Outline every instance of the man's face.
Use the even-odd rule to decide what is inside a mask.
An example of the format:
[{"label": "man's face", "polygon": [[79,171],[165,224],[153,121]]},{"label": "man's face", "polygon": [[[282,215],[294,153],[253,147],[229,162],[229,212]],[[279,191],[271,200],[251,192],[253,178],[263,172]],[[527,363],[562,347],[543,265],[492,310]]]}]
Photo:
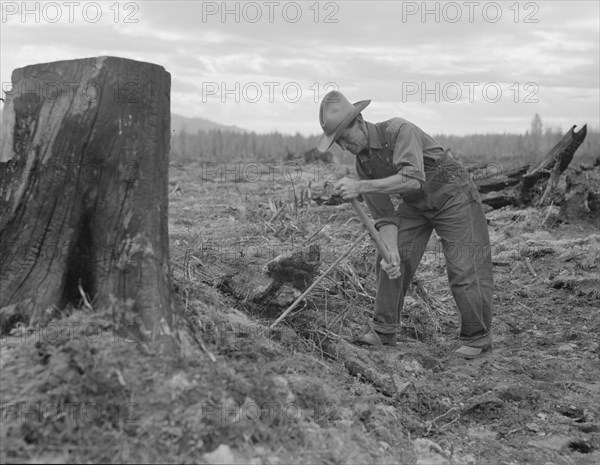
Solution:
[{"label": "man's face", "polygon": [[342,149],[347,150],[356,155],[367,146],[367,135],[356,118],[351,125],[343,131],[341,135],[337,138],[336,142],[340,145]]}]

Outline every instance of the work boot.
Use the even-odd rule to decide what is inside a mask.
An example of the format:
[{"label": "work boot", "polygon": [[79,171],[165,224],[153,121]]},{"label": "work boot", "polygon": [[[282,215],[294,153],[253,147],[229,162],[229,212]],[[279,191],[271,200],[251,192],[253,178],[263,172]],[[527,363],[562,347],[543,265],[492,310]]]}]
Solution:
[{"label": "work boot", "polygon": [[490,331],[489,333],[482,337],[471,341],[466,341],[460,348],[455,351],[455,353],[464,358],[469,359],[473,359],[492,348],[492,335]]},{"label": "work boot", "polygon": [[396,334],[394,333],[387,334],[381,333],[372,330],[367,333],[359,337],[355,342],[360,345],[379,346],[385,345],[390,346],[396,346]]}]

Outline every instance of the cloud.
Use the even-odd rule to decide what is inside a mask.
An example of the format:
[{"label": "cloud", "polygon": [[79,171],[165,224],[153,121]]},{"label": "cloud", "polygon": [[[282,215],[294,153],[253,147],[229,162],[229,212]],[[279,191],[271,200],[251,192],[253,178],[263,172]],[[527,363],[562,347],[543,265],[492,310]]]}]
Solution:
[{"label": "cloud", "polygon": [[[495,131],[527,129],[533,114],[580,117],[598,125],[599,50],[598,2],[499,2],[501,17],[494,23],[493,8],[480,1],[471,13],[467,2],[453,2],[461,8],[460,20],[452,22],[456,12],[449,2],[308,2],[271,4],[263,2],[227,3],[225,12],[222,2],[170,2],[130,2],[138,8],[119,5],[117,22],[112,2],[102,3],[102,19],[94,23],[84,20],[79,10],[72,24],[65,17],[57,23],[25,21],[15,14],[1,25],[0,37],[2,58],[0,73],[3,82],[9,81],[12,69],[35,63],[103,55],[112,55],[160,64],[172,74],[172,111],[187,116],[199,116],[257,131],[268,130],[320,132],[316,118],[321,97],[334,86],[345,92],[350,100],[373,99],[369,112],[380,121],[395,116],[411,117],[428,126],[430,131]],[[461,88],[464,97],[454,104],[440,94],[437,102],[421,95],[406,99],[406,85],[417,84],[420,90]],[[502,86],[502,99],[494,104],[486,102],[479,91],[487,84]],[[468,101],[468,83],[478,83],[475,101]],[[536,88],[537,103],[527,104],[522,101]],[[292,92],[299,88],[303,94],[295,101]],[[206,94],[216,84],[218,92]],[[126,15],[138,22],[125,22]],[[262,94],[257,100],[256,85]]]},{"label": "cloud", "polygon": [[177,78],[172,78],[172,93],[190,93],[195,94],[200,92],[200,88],[195,84],[197,83],[183,81]]}]

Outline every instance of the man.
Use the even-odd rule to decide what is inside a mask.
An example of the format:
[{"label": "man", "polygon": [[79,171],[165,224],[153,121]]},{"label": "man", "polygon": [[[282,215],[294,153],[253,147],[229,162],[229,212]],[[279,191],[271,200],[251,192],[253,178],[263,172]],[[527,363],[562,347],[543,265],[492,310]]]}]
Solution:
[{"label": "man", "polygon": [[[375,221],[375,225],[391,255],[391,264],[378,257],[376,268],[378,282],[374,315],[370,331],[358,339],[359,343],[376,346],[396,344],[396,333],[400,325],[400,314],[405,297],[433,230],[440,236],[445,257],[449,284],[461,317],[460,336],[463,345],[455,352],[466,358],[474,358],[491,347],[492,296],[493,286],[491,255],[487,223],[477,190],[463,166],[456,160],[433,138],[405,119],[397,118],[374,124],[363,120],[361,111],[370,104],[370,100],[351,104],[341,92],[333,91],[325,96],[320,107],[320,123],[324,132],[318,141],[317,150],[325,152],[335,143],[356,155],[356,169],[359,180],[342,178],[335,187],[346,200],[362,195]],[[393,193],[403,198],[396,209],[390,197]]]}]

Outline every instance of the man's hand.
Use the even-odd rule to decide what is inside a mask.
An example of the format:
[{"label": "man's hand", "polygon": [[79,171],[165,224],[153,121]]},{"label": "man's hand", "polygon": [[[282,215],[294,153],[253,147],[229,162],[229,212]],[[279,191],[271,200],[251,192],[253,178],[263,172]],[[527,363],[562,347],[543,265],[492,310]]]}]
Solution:
[{"label": "man's hand", "polygon": [[380,263],[382,268],[388,275],[390,279],[396,279],[401,276],[400,267],[400,257],[398,247],[398,229],[396,225],[392,224],[386,224],[379,228],[379,233],[389,252],[391,259],[391,264],[382,259]]},{"label": "man's hand", "polygon": [[390,253],[391,259],[391,263],[387,263],[383,258],[380,263],[381,267],[388,275],[390,279],[397,279],[401,276],[400,267],[400,257],[397,251],[394,253]]},{"label": "man's hand", "polygon": [[360,181],[355,180],[350,178],[345,177],[340,179],[335,186],[336,192],[337,190],[344,200],[350,200],[358,197],[362,193],[359,191]]}]

